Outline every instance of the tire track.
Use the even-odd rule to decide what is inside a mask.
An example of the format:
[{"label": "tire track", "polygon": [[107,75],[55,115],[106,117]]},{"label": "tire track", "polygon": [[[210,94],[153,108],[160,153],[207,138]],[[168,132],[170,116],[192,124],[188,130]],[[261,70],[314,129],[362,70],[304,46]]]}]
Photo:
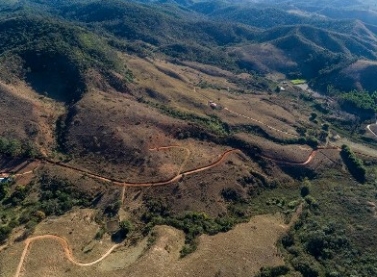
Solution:
[{"label": "tire track", "polygon": [[224,110],[228,111],[230,113],[234,114],[238,116],[243,117],[258,123],[274,131],[287,135],[294,137],[299,137],[298,135],[289,133],[284,131],[282,131],[271,126],[261,121],[251,117],[238,113],[229,109],[225,107]]},{"label": "tire track", "polygon": [[303,166],[307,165],[314,159],[318,152],[325,150],[336,150],[340,151],[341,150],[339,147],[333,146],[335,147],[319,147],[311,152],[306,160],[302,162],[296,162],[279,160],[266,156],[261,156],[267,159],[271,160],[277,163],[291,165],[298,165]]},{"label": "tire track", "polygon": [[171,146],[167,146],[151,148],[148,150],[153,151],[157,151],[169,149],[173,148],[177,148],[185,150],[187,152],[186,156],[181,165],[177,173],[177,175],[180,174],[184,167],[188,161],[189,157],[191,156],[191,152],[189,148],[177,145],[173,145]]}]

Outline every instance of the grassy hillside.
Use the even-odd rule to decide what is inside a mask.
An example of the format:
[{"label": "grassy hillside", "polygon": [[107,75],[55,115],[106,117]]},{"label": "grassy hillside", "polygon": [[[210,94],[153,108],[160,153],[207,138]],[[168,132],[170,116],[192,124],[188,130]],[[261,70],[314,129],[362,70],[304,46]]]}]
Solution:
[{"label": "grassy hillside", "polygon": [[[118,276],[126,274],[180,276],[182,267],[190,275],[216,276],[303,277],[372,276],[376,274],[376,245],[374,231],[377,224],[376,193],[377,158],[375,124],[371,124],[376,107],[376,94],[354,92],[329,99],[305,89],[305,83],[334,94],[353,88],[373,90],[376,85],[377,63],[376,28],[359,20],[333,20],[311,12],[319,12],[312,0],[299,12],[292,1],[283,1],[273,8],[271,2],[233,1],[214,2],[182,0],[171,1],[81,0],[17,0],[0,3],[0,174],[10,178],[0,183],[0,267],[4,276],[34,275],[57,276]],[[80,262],[89,264],[71,266],[70,254]],[[347,1],[344,6],[354,9]],[[322,8],[325,2],[317,1]]]}]

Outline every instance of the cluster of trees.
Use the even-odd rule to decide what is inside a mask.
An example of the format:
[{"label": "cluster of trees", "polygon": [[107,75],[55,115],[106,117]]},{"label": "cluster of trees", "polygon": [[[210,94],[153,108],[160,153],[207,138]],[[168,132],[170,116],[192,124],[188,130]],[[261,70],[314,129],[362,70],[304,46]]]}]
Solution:
[{"label": "cluster of trees", "polygon": [[254,134],[259,135],[267,139],[280,144],[286,144],[284,145],[295,144],[302,144],[302,145],[306,144],[314,148],[315,148],[319,145],[319,141],[315,137],[306,135],[307,131],[305,127],[297,127],[297,131],[302,136],[298,138],[285,138],[277,137],[273,136],[264,130],[260,126],[247,124],[243,125],[239,125],[230,129],[234,132],[245,132]]},{"label": "cluster of trees", "polygon": [[[119,222],[119,227],[118,231],[111,235],[113,241],[122,241],[130,235],[130,234],[134,229],[134,227],[131,221],[127,220],[124,220]],[[99,237],[102,233],[98,233],[97,232],[96,237],[98,236]],[[100,229],[100,231],[99,232],[103,232],[101,230],[103,230],[105,229]]]},{"label": "cluster of trees", "polygon": [[[87,207],[92,206],[93,198],[99,195],[94,196],[84,191],[81,191],[67,180],[49,176],[48,174],[43,174],[37,183],[32,182],[25,186],[17,186],[10,190],[10,185],[13,185],[14,183],[0,185],[0,209],[17,209],[17,216],[8,219],[5,225],[0,225],[0,243],[8,237],[12,229],[20,225],[25,225],[25,231],[23,235],[17,239],[22,240],[31,234],[38,223],[43,220],[46,216],[53,215],[61,215],[73,208],[75,206]],[[36,184],[41,186],[38,188],[39,194],[38,200],[32,200],[28,198],[29,194],[36,188]],[[121,224],[120,229],[122,233],[128,233],[132,228],[132,226],[128,226],[126,222]]]},{"label": "cluster of trees", "polygon": [[46,174],[40,178],[41,187],[40,196],[38,204],[39,208],[47,215],[61,215],[70,210],[73,206],[77,206],[88,207],[92,204],[93,197],[80,190],[67,180],[63,180],[58,178],[52,177]]},{"label": "cluster of trees", "polygon": [[38,154],[37,150],[35,148],[31,143],[27,142],[20,142],[19,140],[13,139],[8,139],[4,137],[0,137],[0,154],[1,154],[12,157],[22,157],[33,158],[37,156]]},{"label": "cluster of trees", "polygon": [[373,117],[377,111],[377,91],[370,93],[366,91],[357,91],[356,90],[346,93],[341,96],[341,100],[340,102],[342,107],[347,111],[359,115],[363,119],[367,119]]},{"label": "cluster of trees", "polygon": [[343,145],[342,148],[341,152],[341,156],[349,171],[356,180],[362,183],[366,182],[366,169],[363,164],[362,160],[358,159],[354,153],[352,151],[347,145]]},{"label": "cluster of trees", "polygon": [[[352,251],[352,247],[349,240],[344,234],[342,230],[337,227],[334,223],[330,223],[322,225],[316,221],[309,214],[306,210],[301,218],[290,232],[282,238],[282,244],[288,253],[290,264],[294,270],[299,272],[306,277],[333,276],[342,276],[340,275],[330,275],[333,274],[338,274],[332,266],[332,260],[336,258],[337,255],[343,254],[347,255],[348,252]],[[276,276],[274,275],[264,275],[267,276]]]},{"label": "cluster of trees", "polygon": [[186,236],[185,241],[185,245],[181,251],[181,255],[182,257],[196,250],[197,244],[197,237],[202,234],[214,235],[220,232],[225,232],[231,230],[236,223],[244,221],[242,218],[230,217],[226,216],[224,217],[212,218],[202,212],[188,212],[182,215],[175,216],[170,213],[169,208],[166,203],[161,200],[148,199],[145,203],[148,209],[148,211],[141,217],[145,224],[145,233],[149,232],[154,225],[168,225],[184,231]]},{"label": "cluster of trees", "polygon": [[9,235],[12,230],[13,229],[8,226],[0,226],[0,243],[2,243],[7,239]]}]

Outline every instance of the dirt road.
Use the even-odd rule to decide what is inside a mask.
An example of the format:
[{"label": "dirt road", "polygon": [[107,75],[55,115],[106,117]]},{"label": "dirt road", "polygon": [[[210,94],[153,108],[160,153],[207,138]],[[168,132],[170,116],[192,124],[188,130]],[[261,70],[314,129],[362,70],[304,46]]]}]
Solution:
[{"label": "dirt road", "polygon": [[375,124],[370,124],[366,126],[368,127],[366,127],[368,131],[374,135],[376,138],[377,136],[377,134],[372,131],[370,127],[372,125],[376,125],[377,123]]},{"label": "dirt road", "polygon": [[115,245],[110,248],[107,252],[98,259],[92,262],[88,263],[81,263],[76,261],[73,256],[72,251],[69,246],[68,242],[63,238],[58,236],[50,235],[40,235],[42,236],[38,236],[31,238],[27,239],[25,242],[25,246],[22,254],[15,274],[14,277],[19,277],[21,273],[25,258],[26,258],[27,254],[30,249],[33,242],[39,240],[54,240],[58,242],[62,247],[64,251],[65,255],[70,262],[78,266],[84,266],[82,267],[90,266],[94,265],[100,262],[113,252],[116,248],[120,246],[120,244]]}]

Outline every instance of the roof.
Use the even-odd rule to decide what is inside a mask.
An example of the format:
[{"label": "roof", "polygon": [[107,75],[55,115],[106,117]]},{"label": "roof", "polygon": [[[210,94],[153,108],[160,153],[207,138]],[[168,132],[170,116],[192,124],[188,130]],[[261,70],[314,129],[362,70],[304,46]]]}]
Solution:
[{"label": "roof", "polygon": [[3,183],[9,181],[9,178],[7,177],[0,177],[0,183]]}]

